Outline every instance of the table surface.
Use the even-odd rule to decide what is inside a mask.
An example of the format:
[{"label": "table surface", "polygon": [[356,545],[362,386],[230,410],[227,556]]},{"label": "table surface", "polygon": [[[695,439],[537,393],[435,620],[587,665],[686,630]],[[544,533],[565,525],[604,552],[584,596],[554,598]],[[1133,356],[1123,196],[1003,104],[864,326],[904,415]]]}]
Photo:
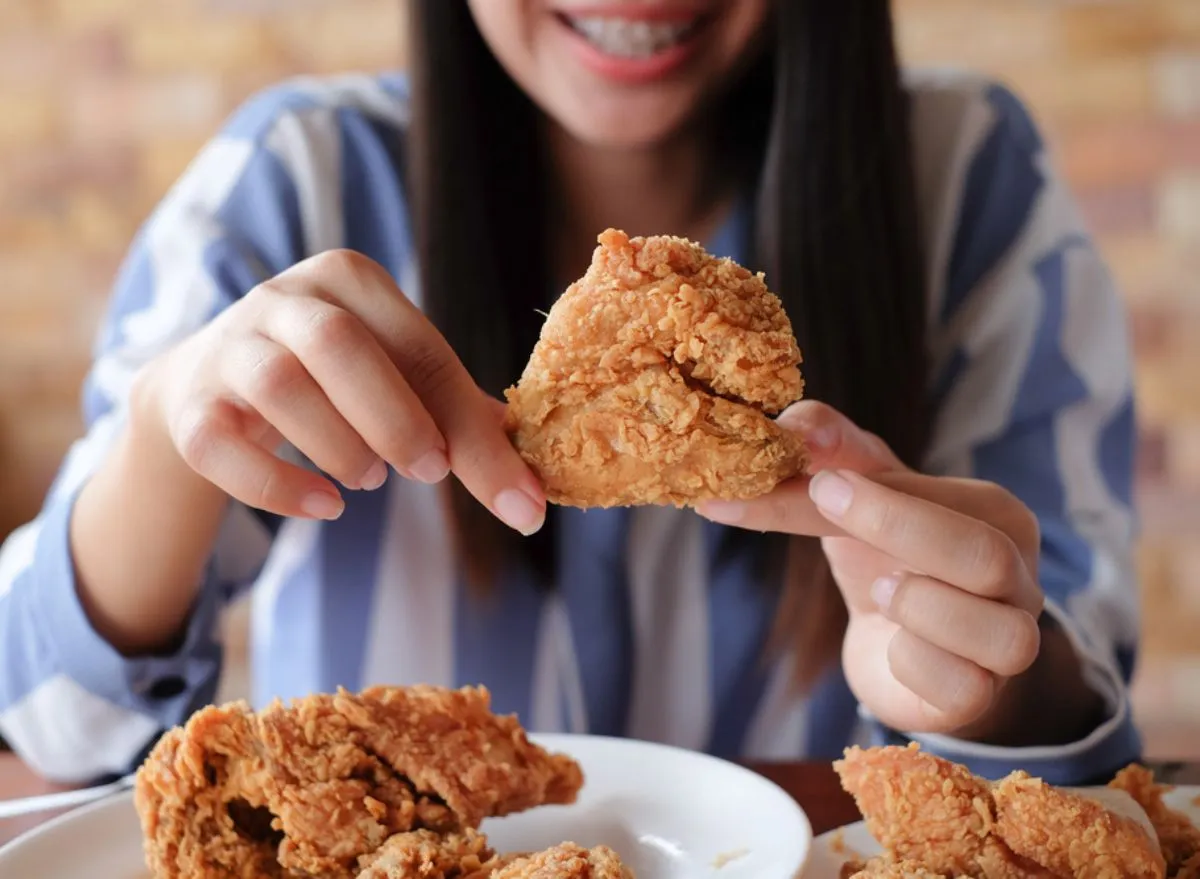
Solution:
[{"label": "table surface", "polygon": [[[856,821],[860,818],[853,802],[841,787],[829,763],[803,762],[799,763],[751,763],[752,768],[772,780],[796,799],[805,810],[816,834]],[[12,753],[0,753],[0,799],[41,794],[66,789],[40,779]],[[1150,763],[1158,778],[1164,782],[1176,784],[1200,784],[1200,764],[1164,763]],[[14,819],[0,820],[0,845],[42,822],[54,817],[54,813],[42,813]]]}]

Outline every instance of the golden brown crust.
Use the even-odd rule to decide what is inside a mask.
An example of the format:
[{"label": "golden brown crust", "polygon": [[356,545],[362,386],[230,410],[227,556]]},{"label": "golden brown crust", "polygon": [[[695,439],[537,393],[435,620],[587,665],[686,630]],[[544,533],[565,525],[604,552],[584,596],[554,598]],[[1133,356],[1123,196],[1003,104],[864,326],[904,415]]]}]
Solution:
[{"label": "golden brown crust", "polygon": [[1170,877],[1200,879],[1200,829],[1193,825],[1186,815],[1167,806],[1163,800],[1163,794],[1170,790],[1169,786],[1157,784],[1149,770],[1141,765],[1131,765],[1118,773],[1108,786],[1128,793],[1144,810],[1155,828]]},{"label": "golden brown crust", "polygon": [[201,709],[183,727],[165,734],[138,772],[134,798],[142,823],[148,867],[160,879],[236,876],[353,876],[358,857],[376,850],[393,834],[422,829],[445,833],[477,827],[484,817],[504,815],[546,803],[572,803],[583,781],[580,767],[566,756],[549,754],[529,742],[515,718],[492,715],[486,689],[375,688],[356,695],[341,691],[273,705],[257,714],[241,703]]},{"label": "golden brown crust", "polygon": [[[1171,874],[1149,829],[1134,818],[1106,807],[1102,802],[1054,787],[1019,770],[994,784],[973,775],[967,768],[923,752],[916,746],[852,749],[834,765],[846,790],[853,795],[870,831],[884,849],[884,855],[869,862],[848,866],[845,875],[877,876],[902,875],[887,870],[921,868],[937,875],[1011,879],[1027,877],[1083,877],[1087,879],[1117,879],[1122,876],[1155,879]],[[1162,791],[1151,783],[1147,771],[1125,771],[1113,785],[1122,789],[1135,788],[1150,805],[1146,810],[1155,819],[1154,796]],[[1185,836],[1177,818],[1190,829],[1185,817],[1157,812],[1168,835]],[[1187,847],[1179,846],[1175,856],[1183,855]]]},{"label": "golden brown crust", "polygon": [[1030,875],[992,833],[995,817],[987,782],[972,775],[966,768],[913,747],[851,748],[834,765],[844,788],[853,796],[873,836],[894,860],[919,864],[933,873],[954,876],[1000,876],[1025,877]]},{"label": "golden brown crust", "polygon": [[551,502],[581,507],[653,504],[690,505],[709,498],[744,499],[759,496],[804,469],[804,451],[799,438],[781,429],[770,417],[801,397],[800,351],[779,299],[767,290],[763,278],[726,259],[715,259],[693,242],[669,236],[632,239],[617,230],[603,232],[587,273],[555,303],[518,385],[509,389],[507,426],[520,453],[542,478]]},{"label": "golden brown crust", "polygon": [[360,872],[356,879],[487,879],[500,861],[482,833],[468,828],[460,833],[439,834],[428,830],[420,830],[397,834],[391,837],[376,851],[359,859]]},{"label": "golden brown crust", "polygon": [[493,873],[491,879],[634,879],[634,873],[624,865],[615,851],[603,845],[587,849],[572,842],[565,842],[559,845],[531,855],[513,860]]},{"label": "golden brown crust", "polygon": [[945,874],[931,871],[919,862],[911,861],[897,861],[881,856],[862,863],[852,862],[845,865],[841,872],[842,879],[953,879]]},{"label": "golden brown crust", "polygon": [[1109,810],[1098,802],[1060,790],[1023,772],[1015,772],[996,784],[992,792],[997,814],[996,832],[1011,850],[1061,876],[1085,876],[1094,879],[1160,879],[1165,875],[1165,864],[1156,844],[1138,822]]}]

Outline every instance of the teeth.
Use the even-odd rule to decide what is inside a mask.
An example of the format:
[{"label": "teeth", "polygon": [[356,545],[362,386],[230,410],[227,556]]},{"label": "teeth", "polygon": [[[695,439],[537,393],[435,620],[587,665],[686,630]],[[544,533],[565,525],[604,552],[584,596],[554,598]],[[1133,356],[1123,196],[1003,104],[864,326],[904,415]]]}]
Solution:
[{"label": "teeth", "polygon": [[573,28],[601,51],[620,57],[648,58],[680,42],[693,31],[694,23],[669,23],[601,17],[579,17],[567,19]]}]

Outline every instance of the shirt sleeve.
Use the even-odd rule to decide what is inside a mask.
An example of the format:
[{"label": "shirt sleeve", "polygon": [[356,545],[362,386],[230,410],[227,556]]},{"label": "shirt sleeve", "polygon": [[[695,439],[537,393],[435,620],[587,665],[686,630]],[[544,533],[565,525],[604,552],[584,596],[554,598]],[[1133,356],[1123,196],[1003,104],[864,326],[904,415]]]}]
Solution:
[{"label": "shirt sleeve", "polygon": [[1121,299],[1025,107],[1005,88],[988,84],[980,95],[990,119],[969,145],[939,298],[934,302],[933,352],[937,419],[927,467],[930,472],[990,480],[1011,490],[1037,515],[1041,529],[1040,581],[1046,597],[1046,621],[1065,630],[1081,659],[1088,684],[1103,697],[1107,712],[1102,723],[1082,740],[1059,747],[1001,748],[932,735],[903,736],[885,729],[880,735],[889,740],[915,739],[931,751],[967,765],[982,776],[997,777],[1019,767],[1057,784],[1079,783],[1102,777],[1140,756],[1141,745],[1132,720],[1128,690],[1137,644],[1139,600],[1133,555],[1135,519],[1132,503],[1135,433],[1130,349]]},{"label": "shirt sleeve", "polygon": [[293,176],[271,142],[297,97],[283,90],[258,96],[235,114],[221,134],[208,144],[142,228],[120,272],[84,390],[85,435],[72,447],[37,518],[11,535],[0,550],[0,733],[35,770],[50,778],[76,783],[130,770],[164,729],[177,724],[214,695],[222,662],[217,631],[219,609],[241,586],[253,581],[267,554],[277,520],[232,504],[196,600],[182,645],[174,655],[124,658],[96,633],[79,602],[67,529],[76,495],[107,454],[125,419],[130,383],[138,367],[194,332],[256,284],[303,258],[303,233]]}]

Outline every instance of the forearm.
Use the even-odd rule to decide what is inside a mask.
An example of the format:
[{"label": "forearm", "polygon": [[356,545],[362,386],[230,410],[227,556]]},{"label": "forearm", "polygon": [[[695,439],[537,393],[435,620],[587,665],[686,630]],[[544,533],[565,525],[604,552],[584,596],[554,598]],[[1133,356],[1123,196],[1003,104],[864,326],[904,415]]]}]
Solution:
[{"label": "forearm", "polygon": [[967,740],[1008,747],[1063,745],[1083,739],[1103,721],[1105,714],[1104,698],[1089,686],[1084,678],[1082,663],[1066,633],[1051,617],[1043,616],[1041,649],[1038,658],[1026,672],[1008,681],[985,716],[954,735]]},{"label": "forearm", "polygon": [[70,541],[80,601],[96,631],[124,655],[137,655],[168,650],[183,629],[214,545],[228,498],[183,463],[165,432],[156,428],[149,413],[148,393],[143,382],[135,390],[128,420],[105,462],[79,492],[70,523]]}]

